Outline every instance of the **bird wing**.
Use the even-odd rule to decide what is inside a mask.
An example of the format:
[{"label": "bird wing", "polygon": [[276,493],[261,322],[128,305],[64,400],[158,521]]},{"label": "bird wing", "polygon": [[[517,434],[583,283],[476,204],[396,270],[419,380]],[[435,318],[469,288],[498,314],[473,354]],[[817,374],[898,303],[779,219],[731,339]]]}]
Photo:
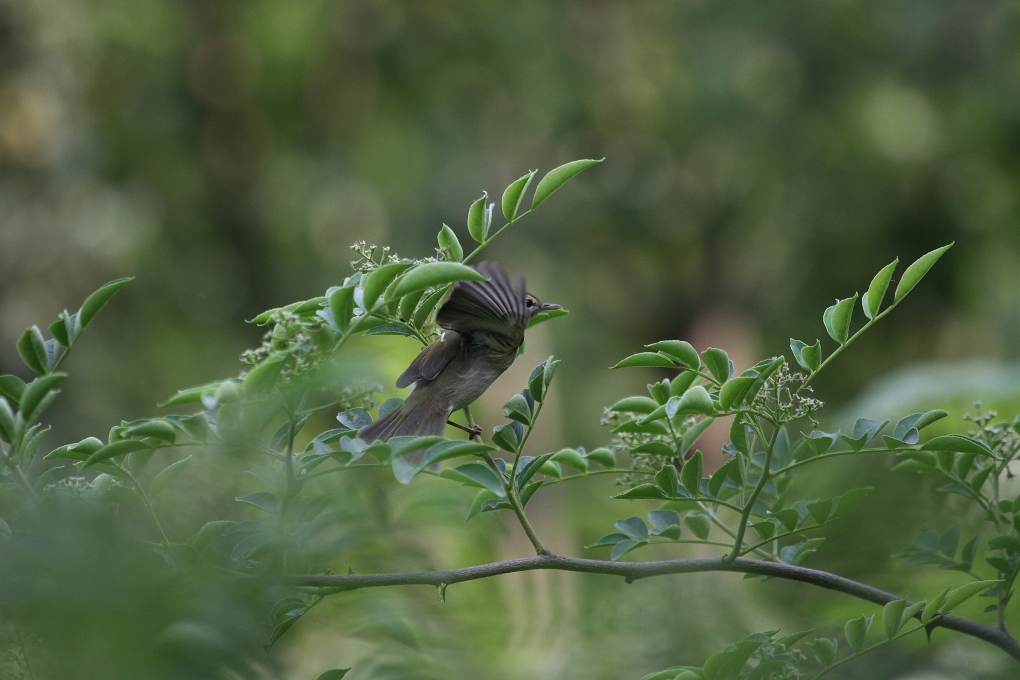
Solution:
[{"label": "bird wing", "polygon": [[435,379],[446,365],[461,351],[463,344],[462,336],[454,331],[448,331],[439,339],[433,342],[423,349],[404,372],[398,378],[395,385],[399,388],[403,388],[421,379],[431,380]]},{"label": "bird wing", "polygon": [[515,287],[511,282],[502,266],[493,262],[483,262],[476,266],[477,271],[487,277],[487,281],[460,281],[453,286],[450,297],[437,312],[437,322],[439,326],[465,334],[476,333],[480,331],[506,336],[506,345],[519,346],[523,340],[523,332],[528,319],[524,276],[518,274]]}]

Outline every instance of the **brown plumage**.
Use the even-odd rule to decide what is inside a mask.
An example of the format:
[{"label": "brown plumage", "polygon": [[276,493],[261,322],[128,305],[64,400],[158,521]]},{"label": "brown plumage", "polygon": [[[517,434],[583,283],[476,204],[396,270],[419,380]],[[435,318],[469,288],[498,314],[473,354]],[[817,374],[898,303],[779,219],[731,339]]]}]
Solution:
[{"label": "brown plumage", "polygon": [[559,305],[544,302],[526,292],[524,276],[519,273],[513,286],[502,266],[493,262],[482,262],[474,268],[488,280],[458,282],[453,286],[450,296],[437,313],[437,324],[446,330],[441,337],[422,350],[396,381],[398,387],[413,385],[412,390],[401,406],[360,431],[358,437],[367,442],[403,435],[442,435],[451,413],[472,403],[513,363],[523,342],[525,328],[533,316],[542,310],[557,309]]}]

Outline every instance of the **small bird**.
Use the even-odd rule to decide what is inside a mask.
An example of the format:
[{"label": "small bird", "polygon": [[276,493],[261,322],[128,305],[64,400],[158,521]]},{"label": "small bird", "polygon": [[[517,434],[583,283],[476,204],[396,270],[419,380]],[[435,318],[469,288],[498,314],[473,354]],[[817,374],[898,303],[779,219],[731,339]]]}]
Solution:
[{"label": "small bird", "polygon": [[423,350],[397,380],[396,387],[412,386],[412,390],[401,405],[383,417],[360,430],[358,437],[368,443],[401,435],[442,435],[452,413],[471,404],[513,363],[524,340],[525,327],[538,312],[561,308],[556,304],[544,302],[526,291],[524,275],[518,274],[513,287],[502,265],[492,262],[483,262],[474,267],[487,281],[462,281],[454,284],[449,299],[438,310],[436,322],[445,332]]}]

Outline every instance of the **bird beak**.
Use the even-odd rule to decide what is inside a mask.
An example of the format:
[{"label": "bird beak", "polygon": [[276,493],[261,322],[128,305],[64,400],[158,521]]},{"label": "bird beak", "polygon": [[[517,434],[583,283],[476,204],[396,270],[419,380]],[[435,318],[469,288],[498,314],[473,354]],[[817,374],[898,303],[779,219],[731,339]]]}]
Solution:
[{"label": "bird beak", "polygon": [[546,302],[541,303],[540,311],[557,310],[562,308],[562,306],[558,304]]}]

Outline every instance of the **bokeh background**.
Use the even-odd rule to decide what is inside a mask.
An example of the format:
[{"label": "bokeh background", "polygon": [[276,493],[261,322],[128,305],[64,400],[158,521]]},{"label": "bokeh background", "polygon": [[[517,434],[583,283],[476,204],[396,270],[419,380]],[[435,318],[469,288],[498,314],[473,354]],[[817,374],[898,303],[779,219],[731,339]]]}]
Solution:
[{"label": "bokeh background", "polygon": [[[527,274],[532,291],[572,311],[529,337],[527,354],[484,400],[482,418],[489,426],[532,366],[554,352],[563,362],[536,447],[599,446],[610,436],[598,423],[602,407],[641,389],[655,374],[606,368],[648,342],[675,337],[728,349],[740,369],[787,348],[788,339],[824,337],[819,314],[833,300],[865,289],[875,271],[898,255],[903,263],[952,240],[957,243],[898,311],[870,332],[816,386],[834,424],[845,414],[894,418],[932,403],[964,411],[975,398],[1007,411],[1017,406],[1020,325],[1020,10],[1014,3],[937,0],[922,2],[479,2],[152,0],[0,0],[0,371],[25,373],[13,345],[26,326],[46,323],[108,278],[137,275],[99,320],[68,366],[73,375],[54,414],[53,446],[103,432],[120,420],[149,415],[174,390],[238,373],[239,352],[258,344],[261,331],[244,322],[262,310],[317,295],[349,273],[352,241],[388,244],[407,257],[429,255],[444,221],[466,241],[466,207],[485,190],[494,196],[525,171],[586,157],[606,157],[500,239],[487,255]],[[446,605],[412,590],[337,596],[295,627],[267,664],[281,677],[307,678],[332,665],[361,664],[351,677],[626,678],[704,656],[754,630],[803,628],[825,616],[866,611],[862,604],[781,584],[750,585],[721,574],[624,585],[611,580],[535,573],[450,589]],[[856,521],[883,523],[883,533],[838,528],[818,557],[821,566],[921,597],[943,577],[888,560],[925,521],[953,509],[925,483],[888,472],[889,460],[829,472],[879,487]],[[375,551],[398,551],[410,540],[437,566],[455,566],[528,552],[517,528],[491,516],[462,524],[471,494],[429,482],[399,490],[380,477],[372,488],[396,505],[406,536],[376,535]],[[978,643],[935,634],[934,649],[908,642],[861,661],[842,677],[903,678],[1015,677],[1015,668]],[[536,502],[537,522],[556,550],[576,554],[634,508],[607,504],[608,483],[554,492]],[[412,340],[386,340],[365,350],[367,372],[387,385],[417,349]]]}]

